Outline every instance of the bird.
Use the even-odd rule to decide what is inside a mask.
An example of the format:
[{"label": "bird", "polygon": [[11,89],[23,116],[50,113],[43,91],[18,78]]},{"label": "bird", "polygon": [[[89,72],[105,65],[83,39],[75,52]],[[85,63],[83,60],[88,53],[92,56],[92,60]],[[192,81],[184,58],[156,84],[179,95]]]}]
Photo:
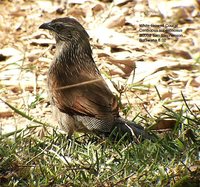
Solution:
[{"label": "bird", "polygon": [[136,140],[140,139],[152,139],[152,135],[141,126],[132,121],[129,121],[123,118],[119,114],[119,106],[115,95],[111,91],[102,76],[93,58],[91,46],[89,41],[90,37],[84,28],[75,18],[67,17],[63,17],[54,19],[39,26],[39,29],[45,29],[50,31],[54,37],[56,42],[56,50],[48,72],[47,81],[50,103],[52,106],[52,111],[60,127],[70,136],[75,132],[93,133],[97,135],[101,135],[110,136],[111,134],[123,136],[126,135]]}]

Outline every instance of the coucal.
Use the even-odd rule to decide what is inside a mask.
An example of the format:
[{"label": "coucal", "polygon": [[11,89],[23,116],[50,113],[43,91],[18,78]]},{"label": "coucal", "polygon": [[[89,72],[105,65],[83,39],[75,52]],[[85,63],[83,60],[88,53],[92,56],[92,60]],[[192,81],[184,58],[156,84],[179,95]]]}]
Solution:
[{"label": "coucal", "polygon": [[93,59],[91,47],[89,41],[89,36],[81,24],[73,18],[65,17],[61,18],[55,19],[50,22],[42,24],[39,28],[49,30],[55,36],[56,44],[56,50],[54,59],[50,66],[48,74],[48,87],[51,105],[53,106],[53,112],[59,124],[64,131],[68,132],[68,135],[72,135],[74,131],[83,132],[91,132],[97,134],[103,134],[108,135],[112,132],[117,132],[117,134],[127,134],[134,138],[141,136],[144,139],[152,139],[151,135],[145,131],[143,127],[120,117],[118,104],[116,98],[110,90],[100,73]]}]

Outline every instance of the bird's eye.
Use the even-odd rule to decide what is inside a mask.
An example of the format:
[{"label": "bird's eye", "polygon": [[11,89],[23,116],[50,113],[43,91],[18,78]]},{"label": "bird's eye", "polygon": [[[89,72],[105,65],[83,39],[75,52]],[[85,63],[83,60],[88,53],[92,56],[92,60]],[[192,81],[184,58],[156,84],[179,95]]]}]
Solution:
[{"label": "bird's eye", "polygon": [[55,30],[60,31],[65,27],[61,24],[55,24],[54,26]]}]

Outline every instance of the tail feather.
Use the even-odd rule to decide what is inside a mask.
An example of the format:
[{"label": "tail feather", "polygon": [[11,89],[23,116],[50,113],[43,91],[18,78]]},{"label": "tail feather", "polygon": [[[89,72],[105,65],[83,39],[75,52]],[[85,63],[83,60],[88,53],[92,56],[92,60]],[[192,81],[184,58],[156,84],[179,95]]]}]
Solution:
[{"label": "tail feather", "polygon": [[155,136],[146,131],[143,127],[133,122],[126,120],[122,118],[118,118],[116,121],[116,123],[115,127],[118,133],[124,135],[122,134],[127,134],[127,135],[132,137],[134,141],[139,142],[142,138],[142,140],[146,139],[151,140],[155,140]]}]

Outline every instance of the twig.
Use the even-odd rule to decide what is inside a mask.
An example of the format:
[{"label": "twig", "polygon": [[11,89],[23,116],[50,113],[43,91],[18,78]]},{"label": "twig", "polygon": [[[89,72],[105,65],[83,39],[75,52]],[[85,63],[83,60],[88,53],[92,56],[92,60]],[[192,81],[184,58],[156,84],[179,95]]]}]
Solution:
[{"label": "twig", "polygon": [[103,80],[99,78],[100,79],[90,80],[92,81],[87,81],[75,84],[64,86],[56,88],[54,89],[56,90],[60,90],[72,88],[81,86],[93,83],[98,82]]}]

